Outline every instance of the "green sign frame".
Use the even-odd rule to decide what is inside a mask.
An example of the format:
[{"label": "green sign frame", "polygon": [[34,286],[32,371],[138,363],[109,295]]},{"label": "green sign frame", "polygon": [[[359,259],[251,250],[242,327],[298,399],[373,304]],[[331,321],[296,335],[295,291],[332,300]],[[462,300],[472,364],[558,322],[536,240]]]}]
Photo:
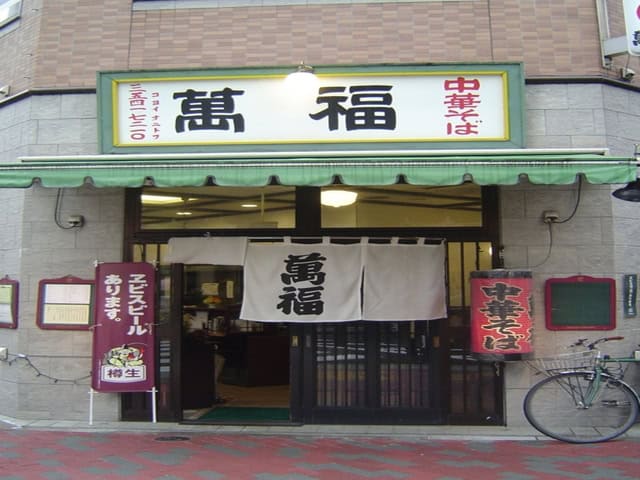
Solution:
[{"label": "green sign frame", "polygon": [[288,141],[266,139],[246,142],[207,142],[177,144],[150,141],[142,145],[124,144],[118,140],[117,123],[121,115],[118,110],[118,85],[125,83],[165,82],[180,81],[219,81],[223,79],[230,82],[250,79],[254,81],[267,80],[271,82],[283,80],[293,71],[293,67],[238,68],[230,69],[111,71],[99,72],[97,80],[98,104],[99,148],[102,153],[145,154],[172,153],[279,151],[285,152],[374,150],[383,151],[414,149],[471,149],[522,148],[525,142],[524,133],[524,76],[522,63],[476,64],[410,64],[343,66],[322,66],[313,68],[317,78],[386,77],[398,79],[409,78],[427,78],[438,76],[449,75],[453,78],[464,75],[499,75],[503,80],[504,135],[500,138],[483,139],[461,138],[444,139],[440,137],[420,139],[393,138],[387,137],[373,141],[367,138],[336,141],[315,139]]}]

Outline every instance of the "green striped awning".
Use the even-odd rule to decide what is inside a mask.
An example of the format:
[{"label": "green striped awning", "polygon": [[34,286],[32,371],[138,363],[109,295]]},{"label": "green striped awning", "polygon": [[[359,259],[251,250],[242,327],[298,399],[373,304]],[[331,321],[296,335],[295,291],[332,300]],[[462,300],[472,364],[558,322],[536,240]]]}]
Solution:
[{"label": "green striped awning", "polygon": [[505,150],[446,151],[442,150],[427,151],[282,152],[167,154],[122,154],[75,156],[23,157],[16,163],[0,164],[0,188],[26,188],[36,183],[52,188],[79,187],[86,183],[99,187],[140,187],[144,185],[154,185],[160,187],[199,186],[209,184],[225,186],[262,186],[273,182],[293,186],[325,186],[339,181],[347,185],[388,185],[403,181],[416,185],[456,185],[468,180],[480,185],[514,185],[524,177],[534,184],[572,184],[578,175],[583,175],[588,182],[595,184],[619,184],[636,180],[637,162],[636,158],[608,156],[602,151],[511,149]]}]

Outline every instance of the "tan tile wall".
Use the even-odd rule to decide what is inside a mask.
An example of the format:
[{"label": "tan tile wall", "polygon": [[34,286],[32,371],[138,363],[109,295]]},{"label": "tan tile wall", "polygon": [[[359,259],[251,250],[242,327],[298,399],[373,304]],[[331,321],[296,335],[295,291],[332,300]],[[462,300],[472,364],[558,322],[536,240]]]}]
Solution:
[{"label": "tan tile wall", "polygon": [[[43,20],[33,87],[91,87],[95,85],[95,71],[110,70],[285,65],[294,65],[302,60],[313,65],[338,64],[523,61],[527,77],[603,75],[617,77],[617,69],[605,70],[602,66],[594,0],[483,0],[452,2],[345,4],[131,11],[131,0],[111,0],[107,2],[84,0],[58,0],[43,3]],[[621,13],[612,0],[606,0],[612,4],[610,13],[619,17]],[[638,65],[638,58],[633,58],[629,66]],[[627,62],[625,55],[615,62]]]},{"label": "tan tile wall", "polygon": [[131,11],[131,0],[112,0],[101,2],[90,0],[57,0],[44,2],[42,11],[43,20],[41,29],[35,80],[33,86],[40,88],[63,87],[95,87],[96,72],[102,70],[122,69],[127,68]]},{"label": "tan tile wall", "polygon": [[[249,8],[201,10],[202,16],[184,10],[135,12],[132,30],[139,33],[132,38],[131,68],[153,68],[155,58],[159,58],[161,64],[176,67],[187,65],[207,66],[291,64],[303,59],[312,64],[352,63],[419,62],[525,61],[530,75],[566,74],[572,71],[582,74],[599,72],[598,36],[595,24],[595,8],[590,0],[577,0],[563,3],[591,5],[573,21],[568,18],[574,13],[569,7],[554,8],[554,2],[524,2],[517,0],[490,1],[471,2],[359,4],[347,5]],[[157,39],[148,37],[144,32],[160,28],[161,37],[169,39],[166,50],[158,54]],[[573,22],[573,32],[582,28],[584,40],[570,44],[568,40],[572,32],[566,26]],[[203,31],[202,23],[210,27]]]},{"label": "tan tile wall", "polygon": [[38,8],[39,0],[24,0],[22,12],[22,17],[13,24],[4,27],[0,36],[0,86],[9,85],[12,95],[28,89],[32,82],[34,75],[33,69],[36,62],[36,55],[41,16]]}]

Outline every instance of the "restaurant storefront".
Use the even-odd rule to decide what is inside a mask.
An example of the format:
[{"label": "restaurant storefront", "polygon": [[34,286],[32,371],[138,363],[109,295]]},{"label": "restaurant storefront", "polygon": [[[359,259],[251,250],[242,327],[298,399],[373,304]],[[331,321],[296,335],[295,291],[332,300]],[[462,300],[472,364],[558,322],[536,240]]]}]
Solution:
[{"label": "restaurant storefront", "polygon": [[[156,376],[158,419],[169,421],[205,421],[211,411],[227,408],[248,389],[254,392],[243,406],[286,410],[283,417],[268,417],[267,421],[300,423],[505,424],[504,364],[478,361],[470,350],[469,273],[502,267],[499,185],[552,185],[625,183],[635,178],[635,160],[607,155],[600,149],[524,149],[523,77],[520,64],[488,65],[317,67],[315,85],[306,93],[285,85],[284,69],[153,72],[106,72],[99,76],[100,155],[24,157],[20,163],[0,166],[2,187],[25,188],[35,183],[50,188],[126,188],[122,262],[151,262],[157,267]],[[397,261],[366,283],[372,262],[344,269],[357,278],[349,288],[346,273],[331,277],[337,293],[323,299],[340,307],[330,318],[305,308],[305,299],[318,300],[309,290],[286,309],[282,296],[271,313],[246,311],[248,300],[272,283],[264,279],[249,283],[247,269],[265,270],[246,260],[247,252],[277,246],[310,247],[301,258],[325,247],[330,253],[350,246],[365,252],[371,245],[414,250],[439,247],[442,255],[427,264],[440,266],[439,283],[421,282],[423,273]],[[150,397],[143,393],[121,394],[121,419],[149,419]],[[411,309],[422,300],[421,285],[425,296],[437,290],[443,309],[416,313]],[[336,190],[352,194],[352,202],[332,207],[324,195]],[[373,315],[367,305],[369,292],[376,292],[383,313]],[[208,421],[240,423],[247,419],[213,417]],[[357,254],[335,263],[346,266]],[[290,284],[278,286],[284,296]],[[340,309],[351,302],[354,310]]]},{"label": "restaurant storefront", "polygon": [[[159,406],[160,417],[175,418],[211,404],[212,397],[226,397],[227,384],[236,385],[232,393],[238,395],[238,386],[247,387],[245,392],[271,392],[264,403],[289,408],[292,421],[307,423],[483,423],[498,424],[502,423],[500,365],[477,363],[469,353],[468,288],[465,278],[470,271],[498,266],[492,252],[497,242],[495,224],[497,202],[495,189],[469,184],[439,188],[394,185],[390,187],[348,187],[358,193],[361,225],[322,226],[322,219],[336,215],[336,207],[321,206],[321,188],[309,187],[201,187],[194,189],[162,189],[165,196],[190,197],[192,210],[212,224],[220,226],[212,231],[226,240],[239,241],[244,234],[254,243],[271,243],[360,245],[363,241],[378,245],[445,245],[448,313],[432,320],[395,321],[392,316],[386,321],[295,322],[267,323],[242,320],[240,313],[243,283],[242,267],[226,265],[204,265],[206,244],[215,242],[200,229],[189,229],[190,219],[163,231],[156,222],[171,207],[145,204],[146,195],[159,189],[130,190],[128,211],[140,222],[131,227],[127,260],[156,262],[161,265],[162,285],[172,285],[159,318],[186,318],[193,331],[185,333],[179,322],[169,321],[158,331],[160,342],[184,348],[174,353],[186,363],[199,361],[188,353],[194,350],[194,339],[205,329],[213,349],[218,347],[226,360],[218,383],[206,382],[215,376],[214,363],[189,370],[171,361],[171,370],[160,376],[159,390],[169,392]],[[239,205],[263,201],[260,215],[269,216],[277,209],[279,218],[288,216],[305,219],[301,229],[250,228],[257,221]],[[134,418],[148,418],[148,412],[138,410],[148,403],[147,395],[125,397],[122,411]],[[223,339],[218,336],[212,321],[221,317],[230,322]],[[367,197],[377,212],[366,220]],[[389,272],[384,276],[390,290],[397,274]],[[202,284],[214,284],[211,296],[202,294]],[[188,244],[197,234],[197,251],[197,257]],[[192,385],[209,384],[211,388],[203,392]],[[180,254],[168,249],[181,245]],[[171,263],[171,257],[179,257],[180,263]],[[230,231],[223,225],[237,225]],[[407,273],[398,265],[400,275]],[[429,285],[420,286],[427,292]]]}]

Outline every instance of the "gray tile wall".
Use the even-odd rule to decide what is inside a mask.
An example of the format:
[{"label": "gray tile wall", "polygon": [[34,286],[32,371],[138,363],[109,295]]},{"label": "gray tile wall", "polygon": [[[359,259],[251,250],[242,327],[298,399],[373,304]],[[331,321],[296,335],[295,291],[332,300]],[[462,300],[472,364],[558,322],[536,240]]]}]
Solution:
[{"label": "gray tile wall", "polygon": [[[82,215],[86,219],[84,228],[68,230],[57,227],[54,218],[58,190],[37,186],[27,189],[0,189],[0,197],[3,207],[0,211],[0,275],[5,273],[20,281],[20,316],[18,330],[0,329],[0,345],[9,347],[11,364],[0,362],[0,414],[21,418],[88,419],[91,333],[87,331],[64,331],[42,330],[36,324],[38,284],[41,279],[71,275],[83,278],[93,278],[95,261],[120,261],[122,257],[124,202],[124,189],[98,189],[86,184],[83,188],[63,190],[58,216],[63,223],[69,215]],[[95,154],[97,150],[96,99],[94,94],[68,94],[64,95],[35,95],[0,109],[0,163],[15,162],[20,155],[39,155]],[[118,420],[119,404],[117,395],[100,394],[95,396],[95,419]],[[26,355],[29,359],[16,358],[17,354]]]},{"label": "gray tile wall", "polygon": [[[534,281],[535,350],[537,355],[548,356],[561,351],[577,338],[605,336],[612,332],[590,332],[578,331],[550,332],[545,328],[544,283],[547,278],[580,274],[616,278],[620,287],[623,274],[640,272],[640,248],[637,244],[640,233],[640,206],[613,198],[610,192],[621,186],[583,184],[579,193],[577,184],[562,186],[524,185],[501,187],[501,219],[506,268],[532,269]],[[612,155],[633,156],[634,144],[640,140],[640,96],[635,92],[604,85],[528,85],[526,91],[527,148],[609,148]],[[507,421],[510,426],[526,425],[522,412],[522,399],[533,380],[532,370],[519,361],[507,365],[506,374]],[[617,327],[615,334],[626,336],[625,341],[607,347],[627,354],[636,342],[638,318],[623,319],[621,296],[618,292]],[[579,197],[578,207],[573,218],[565,223],[553,225],[551,234],[541,215],[547,210],[557,210],[561,220],[568,218],[574,210]]]}]

